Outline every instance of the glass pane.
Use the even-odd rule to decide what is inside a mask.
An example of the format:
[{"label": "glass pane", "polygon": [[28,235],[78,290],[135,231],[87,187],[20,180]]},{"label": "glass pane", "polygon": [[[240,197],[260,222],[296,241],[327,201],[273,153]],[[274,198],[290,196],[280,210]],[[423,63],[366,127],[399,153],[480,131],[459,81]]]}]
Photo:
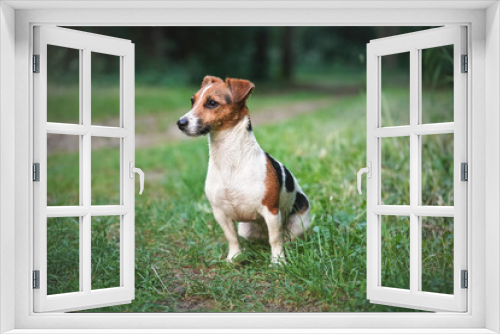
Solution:
[{"label": "glass pane", "polygon": [[120,138],[92,137],[91,142],[92,149],[91,158],[92,162],[91,169],[91,205],[118,205],[121,203],[120,198],[120,186],[121,182],[120,171]]},{"label": "glass pane", "polygon": [[59,46],[47,45],[47,121],[51,122],[80,124],[79,75],[80,71],[79,66],[80,50],[60,47]]},{"label": "glass pane", "polygon": [[94,125],[102,125],[120,127],[120,57],[104,54],[92,52],[91,55],[91,123]]},{"label": "glass pane", "polygon": [[450,122],[454,122],[454,96],[453,92],[454,84],[454,58],[453,45],[445,46],[421,50],[422,72],[422,123],[429,123]]},{"label": "glass pane", "polygon": [[381,216],[381,286],[405,289],[410,289],[410,222],[409,217],[403,216]]},{"label": "glass pane", "polygon": [[47,206],[57,206],[80,205],[79,180],[80,182],[79,169],[79,153],[80,141],[79,136],[71,135],[51,134],[47,134]]},{"label": "glass pane", "polygon": [[410,159],[410,141],[409,137],[390,137],[386,138],[381,138],[381,195],[382,204],[387,205],[410,205],[409,193],[410,187],[409,183],[410,177],[409,167]]},{"label": "glass pane", "polygon": [[47,218],[47,293],[48,295],[80,291],[79,286],[79,227],[80,217],[59,217],[57,218]]},{"label": "glass pane", "polygon": [[454,260],[454,222],[453,218],[445,217],[422,217],[422,291],[450,294],[453,294],[454,270],[453,264]]},{"label": "glass pane", "polygon": [[390,126],[409,125],[410,121],[410,81],[409,74],[410,52],[381,56],[381,126],[385,127]]},{"label": "glass pane", "polygon": [[422,205],[429,205],[450,206],[454,205],[454,148],[454,134],[440,134],[438,135],[429,135],[421,136],[422,146]]},{"label": "glass pane", "polygon": [[120,216],[100,216],[98,217],[92,217],[91,224],[91,263],[92,267],[91,284],[92,289],[98,289],[116,287],[120,287]]}]

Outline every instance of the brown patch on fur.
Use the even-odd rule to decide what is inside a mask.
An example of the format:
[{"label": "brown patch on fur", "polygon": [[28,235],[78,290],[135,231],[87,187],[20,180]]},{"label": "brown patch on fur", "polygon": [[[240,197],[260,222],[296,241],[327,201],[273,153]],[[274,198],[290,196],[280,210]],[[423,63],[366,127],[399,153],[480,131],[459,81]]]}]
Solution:
[{"label": "brown patch on fur", "polygon": [[245,116],[249,114],[248,108],[245,106],[240,108],[233,106],[232,110],[224,110],[218,118],[217,116],[215,130],[219,131],[231,128],[238,124]]},{"label": "brown patch on fur", "polygon": [[247,80],[241,79],[226,78],[226,84],[231,92],[233,101],[238,103],[245,102],[248,97],[256,86],[253,83]]},{"label": "brown patch on fur", "polygon": [[262,204],[267,207],[269,211],[273,214],[278,214],[279,210],[279,205],[280,187],[276,172],[269,158],[266,158],[267,161],[266,166],[266,173],[265,186],[266,190],[264,196],[262,200]]},{"label": "brown patch on fur", "polygon": [[205,76],[202,82],[201,87],[203,87],[208,84],[218,83],[222,83],[224,81],[221,78],[213,76]]}]

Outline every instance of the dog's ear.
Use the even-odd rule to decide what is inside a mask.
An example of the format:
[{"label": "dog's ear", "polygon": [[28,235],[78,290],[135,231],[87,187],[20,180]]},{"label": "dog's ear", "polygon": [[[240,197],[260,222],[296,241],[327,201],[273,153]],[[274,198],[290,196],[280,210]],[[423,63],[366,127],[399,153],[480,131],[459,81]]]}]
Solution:
[{"label": "dog's ear", "polygon": [[254,89],[255,85],[251,82],[247,80],[227,78],[226,83],[232,94],[232,102],[238,103],[246,100]]},{"label": "dog's ear", "polygon": [[222,83],[223,81],[222,79],[214,76],[210,76],[209,75],[205,76],[202,82],[201,87],[203,87],[208,84],[218,83]]}]

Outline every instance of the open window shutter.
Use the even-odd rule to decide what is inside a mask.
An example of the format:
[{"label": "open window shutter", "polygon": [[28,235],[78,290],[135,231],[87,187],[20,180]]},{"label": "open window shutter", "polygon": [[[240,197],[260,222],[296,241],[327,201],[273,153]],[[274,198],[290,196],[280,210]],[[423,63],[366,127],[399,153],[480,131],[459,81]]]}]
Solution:
[{"label": "open window shutter", "polygon": [[[467,200],[467,182],[462,179],[463,163],[467,163],[466,122],[467,98],[466,27],[453,26],[433,29],[374,40],[367,45],[367,161],[371,174],[367,180],[367,297],[372,303],[433,311],[452,311],[463,312],[467,310],[467,293],[465,277],[467,273]],[[424,52],[426,64],[433,60],[432,49],[446,47],[450,50],[447,60],[440,60],[453,67],[452,72],[453,82],[450,89],[453,94],[446,107],[452,110],[450,119],[433,122],[428,113],[438,112],[443,106],[436,103],[424,103],[422,78],[428,69],[423,64]],[[438,172],[448,167],[451,189],[448,200],[430,204],[422,195],[429,185],[424,185],[423,174],[430,172],[422,167],[423,160],[427,159],[427,146],[422,143],[442,135],[453,136],[449,167],[435,166]],[[384,64],[383,57],[404,53],[409,57],[409,82],[404,83],[408,86],[409,104],[387,105],[387,92],[383,86],[384,76],[390,69],[383,68]],[[433,256],[451,258],[450,263],[440,264],[440,269],[451,271],[447,277],[449,290],[430,287],[427,282],[437,269],[430,262]],[[392,141],[404,143],[399,149],[400,154],[410,157],[399,164],[390,164],[384,150],[385,144]],[[382,108],[391,108],[392,113],[408,113],[409,118],[398,125],[384,120]],[[451,248],[442,247],[435,255],[427,251],[429,235],[439,239]],[[388,187],[385,177],[390,174],[401,182],[394,188]],[[400,200],[405,196],[403,191],[399,194],[389,194],[396,189],[407,187],[409,183],[408,199]],[[433,66],[433,75],[439,76],[440,66]],[[406,269],[391,271],[391,266],[398,266]],[[387,250],[392,247],[392,256],[389,260]],[[447,222],[447,233],[440,224]],[[387,200],[393,195],[397,198],[392,202]],[[437,85],[430,88],[440,93]]]},{"label": "open window shutter", "polygon": [[[129,170],[134,168],[134,44],[127,40],[98,35],[64,28],[40,26],[34,28],[33,86],[34,92],[34,258],[33,278],[34,312],[65,312],[128,303],[134,298],[134,174]],[[72,137],[79,146],[74,155],[79,162],[79,171],[75,177],[79,189],[75,205],[65,205],[51,206],[47,194],[47,137],[56,133],[61,140]],[[48,75],[53,75],[47,67],[48,49],[55,47],[76,53],[77,93],[75,110],[66,110],[80,115],[74,122],[47,118]],[[115,91],[119,103],[116,126],[94,125],[91,115],[91,76],[91,61],[93,54],[113,56],[119,69],[119,88]],[[119,169],[119,197],[113,205],[95,205],[92,201],[92,172],[99,173],[93,169],[91,144],[94,137],[106,137],[120,144],[116,150],[120,163],[114,168]],[[110,279],[114,283],[109,286],[93,284],[97,274],[92,272],[99,264],[98,254],[93,249],[93,229],[96,224],[104,223],[112,219],[115,223],[111,238],[117,242],[117,254],[115,258],[117,265],[116,275]],[[47,262],[57,264],[64,261],[64,255],[54,260],[47,250],[64,246],[71,239],[76,243],[74,273],[74,289],[59,291],[57,285],[68,278],[55,276]],[[66,223],[74,233],[55,240],[50,238],[52,224],[59,224]],[[65,59],[55,60],[63,66]]]}]

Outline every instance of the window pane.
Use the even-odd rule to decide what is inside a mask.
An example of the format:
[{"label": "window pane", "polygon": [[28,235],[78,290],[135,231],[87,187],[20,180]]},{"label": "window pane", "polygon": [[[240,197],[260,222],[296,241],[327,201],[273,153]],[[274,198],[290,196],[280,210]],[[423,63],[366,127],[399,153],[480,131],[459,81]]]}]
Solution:
[{"label": "window pane", "polygon": [[59,46],[47,45],[47,121],[50,122],[80,124],[79,75],[79,64],[80,50],[60,47]]},{"label": "window pane", "polygon": [[59,217],[57,218],[47,218],[47,295],[81,291],[79,290],[79,239],[80,217]]},{"label": "window pane", "polygon": [[421,136],[422,146],[422,205],[429,205],[450,206],[454,206],[454,187],[453,183],[454,169],[454,134],[440,134],[438,135],[429,135]]},{"label": "window pane", "polygon": [[121,138],[92,137],[91,142],[92,149],[91,158],[91,205],[118,205],[121,203],[120,198],[120,186],[121,182],[120,171],[120,148]]},{"label": "window pane", "polygon": [[381,126],[385,127],[390,126],[409,125],[410,105],[410,87],[409,70],[410,52],[381,56],[381,118]]},{"label": "window pane", "polygon": [[386,138],[381,138],[381,195],[382,204],[387,205],[409,205],[409,184],[410,174],[409,170],[410,156],[410,141],[409,137],[390,137]]},{"label": "window pane", "polygon": [[80,141],[79,136],[71,135],[51,134],[47,134],[47,206],[57,206],[80,205],[79,180],[80,182],[79,169],[79,153]]},{"label": "window pane", "polygon": [[91,57],[91,121],[93,125],[102,125],[120,127],[120,57],[100,53],[92,52]]},{"label": "window pane", "polygon": [[430,292],[453,294],[454,270],[453,264],[454,260],[454,222],[453,218],[445,217],[422,217],[422,290]]},{"label": "window pane", "polygon": [[403,216],[381,216],[381,286],[405,289],[410,289],[410,222],[409,217]]},{"label": "window pane", "polygon": [[91,258],[92,270],[91,285],[93,290],[120,286],[120,216],[101,216],[99,217],[92,217],[91,224]]},{"label": "window pane", "polygon": [[453,45],[439,47],[421,50],[422,72],[422,123],[454,122],[454,96],[453,92],[454,84],[454,58]]}]

